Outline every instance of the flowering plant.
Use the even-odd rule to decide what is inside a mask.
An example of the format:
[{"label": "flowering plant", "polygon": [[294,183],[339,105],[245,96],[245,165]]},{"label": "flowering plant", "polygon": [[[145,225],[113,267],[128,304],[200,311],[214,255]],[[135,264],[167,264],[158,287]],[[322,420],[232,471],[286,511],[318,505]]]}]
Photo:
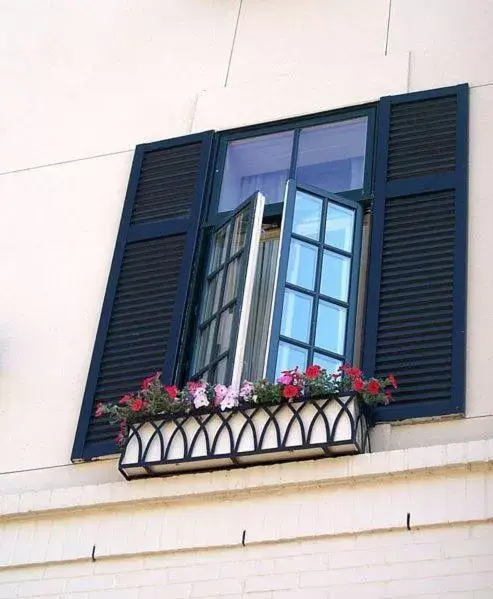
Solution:
[{"label": "flowering plant", "polygon": [[147,418],[177,414],[187,414],[202,408],[210,410],[219,409],[223,411],[234,408],[241,404],[273,404],[285,402],[300,401],[318,396],[342,396],[355,393],[361,402],[368,405],[391,402],[392,390],[397,388],[396,378],[391,373],[386,379],[365,379],[361,370],[346,364],[341,366],[335,374],[330,374],[319,365],[311,365],[303,372],[297,368],[283,371],[275,383],[265,380],[254,382],[244,381],[239,390],[220,384],[213,385],[203,381],[190,381],[181,389],[175,386],[163,385],[160,371],[143,380],[141,389],[137,392],[124,395],[117,404],[99,403],[95,413],[95,417],[108,416],[111,423],[120,423],[120,431],[116,440],[120,446],[124,443],[128,433],[127,424],[131,422]]}]

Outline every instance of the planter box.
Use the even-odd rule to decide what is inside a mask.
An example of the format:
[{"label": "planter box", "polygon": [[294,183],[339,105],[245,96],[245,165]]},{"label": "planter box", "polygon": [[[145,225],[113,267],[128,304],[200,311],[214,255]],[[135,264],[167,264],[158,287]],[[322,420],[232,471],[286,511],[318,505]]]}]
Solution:
[{"label": "planter box", "polygon": [[312,399],[274,405],[251,405],[224,412],[216,411],[155,419],[130,425],[128,440],[120,458],[119,470],[127,479],[168,475],[180,472],[236,467],[253,464],[362,453],[370,450],[367,419],[360,409],[356,397],[350,396]]}]

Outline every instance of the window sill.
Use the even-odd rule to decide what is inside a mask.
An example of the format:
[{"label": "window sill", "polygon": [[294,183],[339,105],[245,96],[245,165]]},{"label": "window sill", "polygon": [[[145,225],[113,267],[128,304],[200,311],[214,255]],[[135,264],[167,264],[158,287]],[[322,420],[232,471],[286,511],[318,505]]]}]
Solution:
[{"label": "window sill", "polygon": [[366,415],[360,410],[356,396],[346,396],[338,398],[322,398],[272,405],[257,405],[247,406],[224,412],[216,411],[148,420],[130,425],[128,441],[122,453],[119,465],[120,471],[126,479],[143,478],[172,475],[177,473],[240,467],[265,463],[296,461],[320,457],[359,454],[370,450]]}]

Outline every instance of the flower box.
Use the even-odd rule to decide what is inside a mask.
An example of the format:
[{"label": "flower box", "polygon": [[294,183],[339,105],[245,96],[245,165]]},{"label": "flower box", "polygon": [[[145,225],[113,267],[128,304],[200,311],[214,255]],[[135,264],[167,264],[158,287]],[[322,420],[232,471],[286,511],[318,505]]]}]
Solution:
[{"label": "flower box", "polygon": [[344,396],[314,398],[301,401],[285,402],[273,405],[245,404],[228,411],[200,411],[183,415],[156,417],[129,424],[128,438],[121,456],[119,466],[120,472],[128,479],[155,476],[171,475],[179,472],[238,467],[262,463],[276,462],[363,453],[370,450],[366,411],[361,410],[356,393]]}]

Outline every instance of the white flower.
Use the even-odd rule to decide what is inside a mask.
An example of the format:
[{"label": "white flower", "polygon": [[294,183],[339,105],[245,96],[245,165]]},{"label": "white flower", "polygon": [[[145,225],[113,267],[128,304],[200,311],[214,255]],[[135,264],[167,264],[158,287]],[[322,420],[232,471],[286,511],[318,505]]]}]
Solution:
[{"label": "white flower", "polygon": [[209,406],[209,401],[206,395],[204,390],[198,390],[194,395],[193,402],[196,409]]},{"label": "white flower", "polygon": [[221,410],[223,411],[226,409],[230,409],[238,405],[238,402],[236,393],[230,387],[227,392],[223,399],[221,400],[220,405]]}]

